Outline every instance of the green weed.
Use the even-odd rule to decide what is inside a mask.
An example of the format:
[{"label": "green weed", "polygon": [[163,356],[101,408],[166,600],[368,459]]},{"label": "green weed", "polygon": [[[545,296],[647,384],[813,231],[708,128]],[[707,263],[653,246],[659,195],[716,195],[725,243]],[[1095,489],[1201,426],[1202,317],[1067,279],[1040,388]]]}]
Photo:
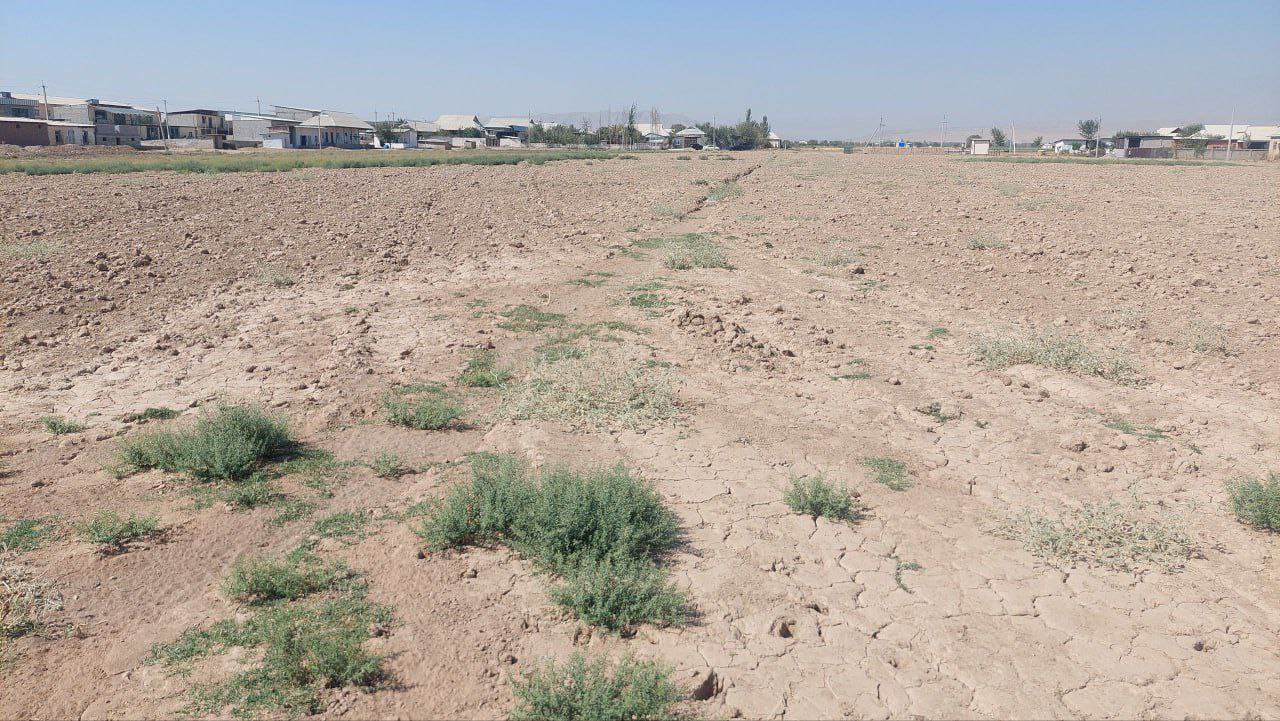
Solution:
[{"label": "green weed", "polygon": [[862,518],[865,508],[858,499],[858,494],[852,491],[842,484],[838,485],[828,482],[822,474],[814,476],[792,477],[783,497],[788,506],[795,512],[816,518],[821,517],[836,521],[854,522]]},{"label": "green weed", "polygon": [[463,410],[455,404],[451,396],[438,384],[425,383],[397,387],[382,396],[381,403],[385,416],[390,423],[420,430],[442,430],[462,416]]},{"label": "green weed", "polygon": [[512,681],[516,702],[508,717],[513,721],[545,721],[552,718],[570,721],[656,721],[676,718],[675,707],[680,698],[678,687],[670,680],[671,669],[654,661],[641,661],[628,656],[616,663],[611,663],[603,656],[591,658],[581,653],[575,653],[563,664],[548,661],[523,678]]}]

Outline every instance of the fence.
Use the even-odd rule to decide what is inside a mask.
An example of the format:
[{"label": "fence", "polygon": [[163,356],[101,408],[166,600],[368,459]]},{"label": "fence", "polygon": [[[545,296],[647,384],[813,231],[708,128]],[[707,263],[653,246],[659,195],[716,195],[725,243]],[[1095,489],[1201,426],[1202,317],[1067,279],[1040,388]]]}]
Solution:
[{"label": "fence", "polygon": [[1193,148],[1179,148],[1174,151],[1175,159],[1200,160],[1262,161],[1266,159],[1267,149],[1232,149],[1228,158],[1227,148],[1206,148],[1198,151]]}]

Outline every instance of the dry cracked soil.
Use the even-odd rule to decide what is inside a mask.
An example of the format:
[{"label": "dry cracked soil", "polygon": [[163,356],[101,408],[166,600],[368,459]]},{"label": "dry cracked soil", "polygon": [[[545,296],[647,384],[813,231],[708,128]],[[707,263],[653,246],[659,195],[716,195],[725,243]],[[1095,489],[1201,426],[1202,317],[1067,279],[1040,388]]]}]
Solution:
[{"label": "dry cracked soil", "polygon": [[[385,656],[391,681],[373,690],[328,689],[321,715],[347,718],[504,718],[513,701],[509,678],[577,648],[660,659],[674,668],[688,712],[708,718],[1280,718],[1280,539],[1235,520],[1224,482],[1280,469],[1280,166],[1010,164],[928,156],[787,152],[642,156],[538,165],[293,171],[210,175],[0,176],[0,514],[5,522],[46,518],[57,531],[15,561],[53,585],[63,632],[29,633],[10,640],[0,669],[0,717],[138,719],[182,715],[195,679],[146,662],[153,645],[238,614],[220,582],[237,558],[291,548],[333,511],[355,511],[370,518],[364,533],[342,539],[309,537],[319,552],[346,560],[369,584],[369,597],[394,608],[395,620],[365,647]],[[676,626],[611,635],[576,621],[547,598],[545,582],[519,554],[500,547],[426,553],[406,509],[465,479],[468,453],[513,451],[538,465],[624,463],[653,483],[686,533],[668,563],[697,616]],[[187,482],[158,470],[119,477],[107,472],[119,443],[162,423],[182,424],[219,400],[260,404],[285,418],[308,445],[333,453],[341,469],[325,491],[288,476],[281,480],[296,504],[239,511],[224,503],[197,504]],[[507,420],[504,389],[458,388],[455,379],[475,349],[491,349],[519,382],[553,333],[664,366],[676,384],[677,418],[635,428],[587,429],[552,420]],[[1088,543],[1065,558],[1006,528],[1019,513],[1046,518],[1107,501],[1167,521],[1185,535],[1174,562],[1120,567],[1092,555]],[[1125,360],[1124,377],[1079,370],[1068,362],[983,363],[977,342],[1032,332],[1077,340]],[[379,413],[378,398],[397,383],[444,382],[465,406],[465,422],[443,432],[389,426]],[[868,508],[854,523],[794,514],[781,499],[791,477],[816,474],[849,485]],[[101,509],[157,515],[164,534],[105,555],[71,529]],[[695,238],[719,248],[730,267],[673,269],[655,238]],[[558,329],[511,324],[510,309],[523,305],[564,316]],[[184,411],[176,421],[141,421],[128,417],[151,406]],[[405,467],[400,475],[374,473],[372,459],[393,451]],[[54,435],[39,422],[58,415],[86,426]],[[226,673],[240,658],[224,654],[200,674]],[[867,458],[902,464],[895,483]]]}]

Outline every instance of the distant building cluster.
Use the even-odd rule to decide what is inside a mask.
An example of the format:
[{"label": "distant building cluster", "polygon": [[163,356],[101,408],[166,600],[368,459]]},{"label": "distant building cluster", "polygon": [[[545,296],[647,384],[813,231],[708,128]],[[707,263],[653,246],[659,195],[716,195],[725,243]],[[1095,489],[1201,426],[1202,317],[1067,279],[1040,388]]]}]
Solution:
[{"label": "distant building cluster", "polygon": [[[261,148],[290,149],[335,148],[424,148],[429,149],[521,147],[530,144],[530,134],[543,134],[556,128],[573,129],[556,122],[542,123],[526,116],[491,117],[484,122],[475,114],[444,114],[433,120],[400,120],[374,125],[351,113],[337,110],[274,105],[252,112],[199,108],[162,112],[116,101],[0,91],[0,144],[25,145],[129,146],[135,148],[191,148],[218,149]],[[694,127],[665,128],[661,123],[634,123],[636,146],[658,149],[715,147],[704,130]],[[770,131],[766,140],[770,147],[780,147],[782,140]]]}]

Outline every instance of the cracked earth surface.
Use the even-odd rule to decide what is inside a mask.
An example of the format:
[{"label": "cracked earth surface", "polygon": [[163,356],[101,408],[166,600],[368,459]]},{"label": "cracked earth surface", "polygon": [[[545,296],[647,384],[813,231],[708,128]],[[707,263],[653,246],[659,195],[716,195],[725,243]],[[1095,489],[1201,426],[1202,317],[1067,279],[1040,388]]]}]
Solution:
[{"label": "cracked earth surface", "polygon": [[[6,239],[45,238],[51,254],[4,262],[4,351],[0,367],[4,516],[83,518],[101,506],[158,513],[173,530],[164,542],[106,558],[70,537],[28,554],[24,562],[60,586],[76,635],[17,641],[23,662],[1,668],[0,715],[15,717],[133,718],[178,714],[190,681],[142,663],[152,644],[236,613],[217,588],[237,556],[290,547],[307,524],[267,525],[267,511],[196,510],[173,481],[156,472],[115,480],[99,469],[134,426],[119,417],[147,406],[193,407],[222,398],[256,401],[285,412],[308,442],[354,460],[391,447],[420,470],[392,481],[355,467],[326,503],[333,509],[400,509],[462,478],[449,464],[476,450],[518,451],[538,463],[627,463],[651,480],[681,518],[688,537],[669,565],[699,613],[695,623],[618,638],[587,629],[552,606],[527,562],[505,550],[476,549],[422,557],[410,525],[387,520],[355,545],[325,548],[367,574],[373,599],[395,605],[397,626],[368,644],[386,655],[397,684],[374,692],[334,691],[325,716],[502,718],[512,701],[506,677],[579,646],[656,657],[673,665],[697,715],[758,718],[1263,718],[1280,716],[1280,539],[1241,527],[1224,504],[1224,480],[1280,466],[1280,209],[1250,202],[1280,181],[1277,167],[1010,165],[938,157],[769,152],[503,167],[305,171],[284,174],[0,177]],[[453,379],[473,347],[490,347],[519,370],[541,339],[501,328],[500,309],[520,303],[567,315],[572,322],[627,321],[622,343],[672,367],[680,383],[681,420],[644,431],[582,433],[551,423],[502,421],[437,434],[392,428],[376,420],[376,397],[395,382]],[[1057,568],[990,530],[1011,509],[1047,511],[1136,494],[1184,518],[1200,550],[1179,572],[1120,573],[1082,564]],[[1133,387],[1029,365],[987,371],[967,351],[971,335],[1011,324],[1070,333],[1131,354],[1147,383]],[[792,514],[780,498],[791,476],[817,473],[850,484],[869,508],[866,519],[848,525]],[[671,270],[636,240],[700,232],[726,248],[732,269]],[[1177,340],[1190,319],[1221,325],[1231,355],[1195,354]],[[865,457],[901,459],[913,485],[901,492],[875,482]],[[89,421],[85,433],[51,438],[34,424],[50,412]],[[480,390],[467,395],[468,418],[487,419],[501,395]],[[1140,328],[1104,328],[1094,322],[1121,307],[1143,316]],[[627,300],[639,284],[654,283],[664,307],[638,309]],[[708,203],[708,189],[729,178],[742,192]],[[1149,438],[1113,428],[1115,417],[1161,433]],[[286,288],[261,282],[268,270],[296,280]],[[849,255],[841,265],[816,261],[832,248]]]}]

